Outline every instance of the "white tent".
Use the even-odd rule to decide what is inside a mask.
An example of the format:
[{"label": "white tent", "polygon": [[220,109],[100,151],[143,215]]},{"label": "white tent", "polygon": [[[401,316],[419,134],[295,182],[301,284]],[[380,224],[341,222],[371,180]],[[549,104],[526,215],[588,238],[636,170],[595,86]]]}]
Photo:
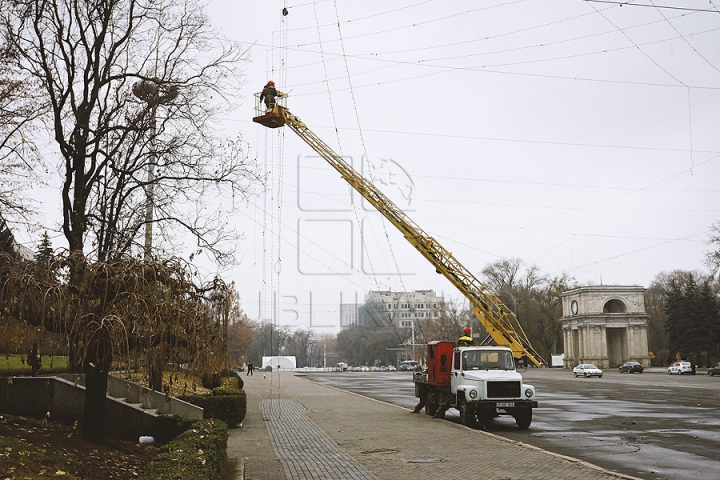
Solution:
[{"label": "white tent", "polygon": [[296,369],[296,356],[262,356],[262,365],[261,369],[264,369],[269,366],[274,370],[281,369]]}]

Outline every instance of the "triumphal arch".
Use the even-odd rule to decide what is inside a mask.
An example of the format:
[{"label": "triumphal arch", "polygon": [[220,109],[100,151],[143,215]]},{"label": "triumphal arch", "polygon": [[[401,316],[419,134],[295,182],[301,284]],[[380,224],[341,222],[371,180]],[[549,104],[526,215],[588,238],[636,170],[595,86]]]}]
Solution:
[{"label": "triumphal arch", "polygon": [[643,287],[637,286],[601,286],[581,287],[562,293],[563,316],[560,320],[562,327],[565,352],[564,367],[571,368],[581,363],[592,363],[603,369],[616,367],[627,361],[637,361],[647,368],[651,365],[648,351],[647,316],[644,306]]}]

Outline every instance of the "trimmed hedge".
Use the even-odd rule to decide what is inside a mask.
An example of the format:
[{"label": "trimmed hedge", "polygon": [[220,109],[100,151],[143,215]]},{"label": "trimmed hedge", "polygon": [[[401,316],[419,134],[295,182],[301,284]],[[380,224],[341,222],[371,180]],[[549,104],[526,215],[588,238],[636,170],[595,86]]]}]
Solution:
[{"label": "trimmed hedge", "polygon": [[155,440],[162,444],[166,443],[170,441],[191,428],[194,420],[188,420],[175,415],[166,415],[164,414],[157,417],[157,431],[155,435]]},{"label": "trimmed hedge", "polygon": [[190,429],[183,433],[171,442],[163,446],[158,454],[145,471],[138,479],[143,480],[163,480],[198,479],[219,480],[227,460],[227,425],[222,421],[215,419],[209,420],[200,420],[193,423]]},{"label": "trimmed hedge", "polygon": [[203,415],[205,419],[219,419],[226,423],[229,427],[235,427],[243,421],[246,415],[247,407],[247,398],[244,391],[230,386],[221,386],[213,389],[213,395],[189,395],[177,397],[180,399],[201,407],[205,410]]}]

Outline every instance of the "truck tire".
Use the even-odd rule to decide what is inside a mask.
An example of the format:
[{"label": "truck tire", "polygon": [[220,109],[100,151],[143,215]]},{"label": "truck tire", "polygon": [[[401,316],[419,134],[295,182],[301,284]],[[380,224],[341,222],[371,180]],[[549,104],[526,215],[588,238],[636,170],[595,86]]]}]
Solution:
[{"label": "truck tire", "polygon": [[528,409],[517,410],[513,416],[515,418],[517,426],[522,430],[528,429],[530,427],[532,420],[532,409],[528,408]]}]

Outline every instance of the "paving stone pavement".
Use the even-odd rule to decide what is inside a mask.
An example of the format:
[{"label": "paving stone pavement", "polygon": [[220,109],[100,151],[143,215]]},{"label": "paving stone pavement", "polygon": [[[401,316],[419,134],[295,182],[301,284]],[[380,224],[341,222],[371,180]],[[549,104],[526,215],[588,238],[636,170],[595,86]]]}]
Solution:
[{"label": "paving stone pavement", "polygon": [[417,480],[422,478],[453,479],[523,480],[605,480],[631,477],[614,473],[578,460],[552,454],[536,448],[444,420],[433,419],[423,414],[412,414],[409,410],[309,381],[300,374],[285,372],[261,373],[243,377],[248,398],[248,412],[242,428],[231,430],[228,442],[228,457],[237,461],[239,468],[238,479],[257,480],[294,480],[359,479]]},{"label": "paving stone pavement", "polygon": [[377,478],[362,467],[353,457],[348,454],[330,437],[308,418],[308,413],[304,406],[295,400],[285,399],[267,399],[260,402],[260,408],[267,427],[275,454],[282,464],[287,478],[292,480],[309,479],[324,479],[331,480],[343,478],[358,480],[377,480]]}]

